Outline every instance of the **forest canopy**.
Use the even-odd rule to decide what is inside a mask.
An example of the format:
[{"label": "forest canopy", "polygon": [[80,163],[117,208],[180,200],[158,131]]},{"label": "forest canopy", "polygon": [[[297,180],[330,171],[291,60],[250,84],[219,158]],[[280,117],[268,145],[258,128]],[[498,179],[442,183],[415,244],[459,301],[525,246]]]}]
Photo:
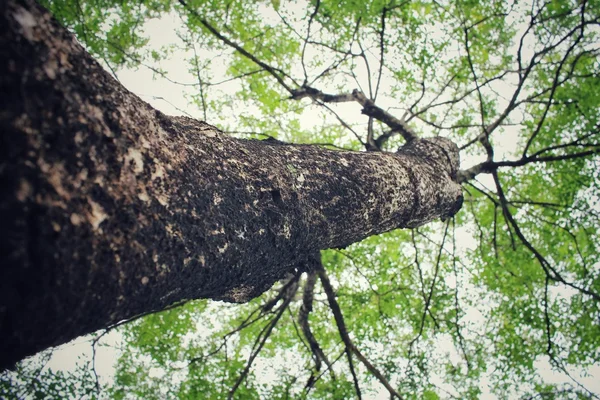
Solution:
[{"label": "forest canopy", "polygon": [[[23,362],[0,379],[0,393],[13,397],[166,398],[428,398],[597,398],[600,394],[600,337],[600,167],[600,1],[497,1],[258,1],[150,0],[141,2],[56,0],[41,2],[107,70],[117,77],[123,69],[151,70],[156,78],[180,89],[194,110],[192,117],[205,121],[236,137],[318,145],[338,150],[394,152],[412,137],[448,137],[460,147],[463,208],[455,217],[413,229],[391,231],[343,248],[322,251],[312,272],[291,276],[246,305],[197,300],[96,333],[89,345],[102,346],[103,334],[116,329],[122,336],[112,380],[100,382],[91,359],[73,372],[56,372],[46,368],[47,354]],[[159,43],[149,26],[176,26],[174,43]],[[184,63],[185,73],[169,71],[172,58]]]}]

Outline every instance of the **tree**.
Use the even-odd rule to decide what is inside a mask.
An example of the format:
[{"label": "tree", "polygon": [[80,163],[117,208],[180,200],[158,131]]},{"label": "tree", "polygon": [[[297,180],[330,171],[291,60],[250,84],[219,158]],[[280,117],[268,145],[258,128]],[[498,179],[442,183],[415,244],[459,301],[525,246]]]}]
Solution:
[{"label": "tree", "polygon": [[[354,3],[315,1],[301,12],[278,2],[239,8],[239,4],[181,2],[148,2],[138,9],[118,4],[49,3],[58,17],[75,31],[90,51],[112,66],[144,60],[144,41],[132,25],[163,12],[175,12],[185,23],[182,40],[193,54],[190,64],[198,78],[196,99],[206,120],[233,106],[211,99],[210,68],[196,54],[196,45],[233,51],[228,74],[242,83],[236,98],[254,106],[255,116],[241,116],[234,131],[253,131],[285,139],[314,136],[361,152],[334,151],[312,146],[294,146],[272,139],[260,142],[234,140],[203,123],[159,114],[119,87],[72,43],[58,28],[21,13],[8,22],[24,36],[16,42],[3,33],[2,48],[10,49],[4,80],[3,149],[9,149],[3,180],[3,220],[15,221],[2,232],[13,238],[2,254],[24,268],[4,270],[2,282],[22,282],[19,289],[4,288],[2,337],[18,339],[4,341],[8,362],[46,346],[188,298],[206,297],[248,301],[291,272],[274,291],[228,313],[232,318],[215,327],[215,338],[187,343],[181,338],[199,322],[210,324],[205,303],[150,316],[126,328],[132,347],[121,359],[113,392],[117,397],[133,387],[146,399],[154,393],[193,397],[195,392],[249,396],[358,397],[380,385],[393,396],[437,397],[444,389],[459,397],[478,397],[485,377],[501,398],[514,394],[548,396],[592,395],[576,379],[569,385],[550,385],[540,377],[536,363],[545,358],[555,370],[570,375],[572,365],[584,369],[598,362],[598,257],[597,214],[598,92],[597,5],[589,2],[555,2],[525,4]],[[286,349],[307,365],[263,389],[251,368],[258,358],[281,360]],[[304,133],[294,107],[299,104],[331,114],[339,124]],[[350,124],[332,107],[344,102],[358,103],[367,123]],[[457,172],[456,148],[446,139],[417,139],[439,133],[459,144],[462,157],[480,155],[484,160]],[[360,239],[398,227],[414,228],[439,217],[446,221],[410,231],[397,231],[342,249]],[[100,37],[100,16],[110,9],[119,16],[104,38]],[[389,95],[405,103],[402,119],[380,105]],[[146,380],[147,365],[161,368],[165,380]],[[477,239],[476,249],[461,247],[456,232]],[[441,339],[456,355],[433,357]],[[462,201],[456,182],[462,184],[468,207],[450,221]],[[514,135],[517,145],[507,151],[497,144],[507,135]],[[21,356],[10,352],[24,340],[34,344]],[[276,24],[260,17],[266,7],[275,10]],[[245,182],[263,189],[239,193]],[[71,320],[68,331],[49,322]],[[80,174],[82,155],[86,171],[102,184]],[[257,199],[260,212],[242,210]],[[474,312],[487,323],[472,326]],[[406,143],[396,155],[388,152],[400,145],[400,136]],[[52,27],[50,33],[39,36],[40,26]],[[37,271],[57,271],[58,280]],[[294,20],[294,13],[305,14],[304,23]],[[343,138],[344,129],[354,135],[353,142]],[[367,71],[361,83],[358,62]],[[319,249],[341,248],[318,256]],[[56,98],[64,98],[63,107],[55,108]],[[33,193],[52,194],[39,201]],[[49,282],[57,287],[47,299]],[[182,384],[169,386],[175,374]],[[41,250],[32,257],[31,242]],[[328,49],[328,55],[306,55]],[[82,303],[78,310],[63,305]]]},{"label": "tree", "polygon": [[448,139],[411,140],[396,154],[339,152],[312,146],[289,146],[278,142],[238,140],[224,136],[210,125],[185,118],[168,118],[127,92],[63,32],[56,22],[44,23],[41,10],[9,5],[5,14],[3,46],[10,62],[4,73],[4,146],[9,152],[3,164],[5,236],[20,239],[8,242],[5,255],[2,348],[2,366],[45,348],[150,311],[160,310],[186,299],[213,298],[243,303],[261,294],[286,275],[306,270],[309,256],[322,249],[346,246],[373,234],[401,227],[416,227],[437,218],[451,218],[462,204],[462,191],[457,183],[458,147]]}]

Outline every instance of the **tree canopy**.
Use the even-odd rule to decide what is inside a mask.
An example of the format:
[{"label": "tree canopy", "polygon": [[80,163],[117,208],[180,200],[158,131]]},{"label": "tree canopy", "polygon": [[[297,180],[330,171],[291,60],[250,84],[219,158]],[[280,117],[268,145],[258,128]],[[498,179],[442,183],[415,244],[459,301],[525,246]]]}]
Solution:
[{"label": "tree canopy", "polygon": [[[466,203],[456,217],[411,230],[398,230],[369,238],[346,248],[322,251],[312,272],[290,277],[268,292],[244,305],[198,300],[118,326],[124,338],[112,383],[99,387],[90,365],[68,376],[43,370],[43,360],[24,361],[15,372],[3,374],[0,392],[43,397],[64,394],[122,398],[374,398],[477,398],[491,394],[499,398],[591,398],[600,396],[600,388],[584,378],[600,371],[600,327],[599,182],[600,124],[599,3],[594,1],[389,1],[319,0],[307,2],[271,1],[151,0],[138,2],[57,0],[42,2],[113,74],[121,68],[146,68],[186,90],[200,118],[235,136],[314,144],[357,151],[394,151],[410,137],[444,136],[459,144],[462,162],[460,176]],[[178,20],[177,43],[157,47],[146,36],[144,23],[161,17]],[[176,53],[186,58],[190,81],[184,81],[161,66]]]}]

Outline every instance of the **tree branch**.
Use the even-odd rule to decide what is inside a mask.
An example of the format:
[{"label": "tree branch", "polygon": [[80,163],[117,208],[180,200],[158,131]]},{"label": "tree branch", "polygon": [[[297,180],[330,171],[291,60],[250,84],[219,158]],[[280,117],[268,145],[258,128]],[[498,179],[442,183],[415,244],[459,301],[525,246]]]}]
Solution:
[{"label": "tree branch", "polygon": [[[325,292],[339,332],[347,350],[355,355],[367,369],[372,374],[378,379],[383,386],[387,389],[391,396],[400,399],[402,398],[378,369],[374,366],[368,360],[358,349],[353,343],[349,336],[347,328],[338,302],[337,302],[335,293],[330,281],[323,267],[319,258],[317,266],[317,272]],[[347,356],[351,359],[350,355]]]},{"label": "tree branch", "polygon": [[[562,161],[576,159],[600,154],[600,145],[594,144],[593,149],[576,153],[565,154],[563,155],[545,156],[541,157],[537,156],[527,156],[517,160],[495,161],[486,161],[476,165],[466,170],[462,170],[458,172],[458,182],[463,183],[474,178],[481,173],[492,173],[502,167],[519,167],[534,163],[540,163]],[[539,154],[546,150],[535,153]]]},{"label": "tree branch", "polygon": [[412,130],[404,121],[397,118],[379,107],[363,93],[355,88],[351,93],[333,94],[327,94],[317,89],[306,86],[300,89],[292,91],[291,99],[297,100],[307,97],[320,100],[326,103],[335,103],[357,101],[363,108],[362,113],[379,121],[385,124],[393,130],[391,131],[400,133],[407,142],[417,139],[417,135]]},{"label": "tree branch", "polygon": [[286,83],[282,77],[286,77],[293,81],[294,80],[282,71],[263,62],[250,53],[241,46],[223,35],[205,19],[201,17],[197,11],[189,7],[189,6],[185,0],[179,0],[179,3],[189,12],[210,32],[221,41],[236,50],[245,57],[249,59],[273,76],[282,87],[290,93],[293,93],[293,89]]},{"label": "tree branch", "polygon": [[308,342],[315,361],[315,366],[317,371],[320,371],[322,361],[326,364],[332,375],[332,378],[335,379],[331,364],[321,348],[318,342],[314,336],[310,327],[309,320],[309,315],[312,311],[313,307],[312,305],[313,301],[314,289],[316,281],[317,275],[315,271],[309,271],[307,276],[303,291],[303,301],[298,314],[298,321],[304,335]]}]

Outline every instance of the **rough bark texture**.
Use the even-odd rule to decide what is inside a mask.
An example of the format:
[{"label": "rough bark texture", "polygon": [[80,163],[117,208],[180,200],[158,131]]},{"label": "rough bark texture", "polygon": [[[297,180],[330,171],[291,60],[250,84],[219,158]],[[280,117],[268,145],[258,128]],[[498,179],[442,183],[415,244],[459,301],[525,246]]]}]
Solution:
[{"label": "rough bark texture", "polygon": [[414,227],[455,214],[462,202],[461,188],[454,180],[458,166],[458,149],[446,139],[415,140],[395,154],[329,151],[319,147],[287,145],[272,141],[236,140],[203,122],[161,114],[119,85],[85,52],[75,39],[41,8],[28,1],[21,4],[1,2],[0,31],[0,277],[0,369],[28,355],[147,311],[158,310],[185,299],[208,298],[244,302],[260,294],[287,273],[302,269],[308,256],[321,249],[343,247],[371,235],[402,227]]}]

